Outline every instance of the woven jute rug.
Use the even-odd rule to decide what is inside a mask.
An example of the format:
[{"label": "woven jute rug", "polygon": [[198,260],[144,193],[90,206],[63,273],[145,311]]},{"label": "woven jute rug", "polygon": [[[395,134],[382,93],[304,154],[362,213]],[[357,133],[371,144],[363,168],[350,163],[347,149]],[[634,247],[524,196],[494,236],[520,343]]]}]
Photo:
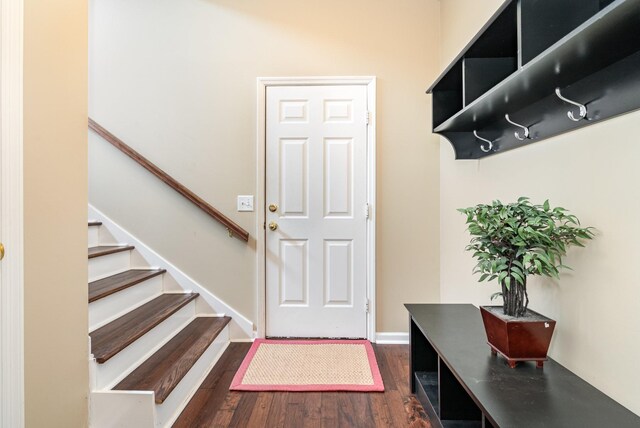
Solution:
[{"label": "woven jute rug", "polygon": [[384,391],[384,387],[371,342],[364,340],[273,340],[257,339],[253,344],[233,380],[229,389],[240,391],[354,391],[365,392]]}]

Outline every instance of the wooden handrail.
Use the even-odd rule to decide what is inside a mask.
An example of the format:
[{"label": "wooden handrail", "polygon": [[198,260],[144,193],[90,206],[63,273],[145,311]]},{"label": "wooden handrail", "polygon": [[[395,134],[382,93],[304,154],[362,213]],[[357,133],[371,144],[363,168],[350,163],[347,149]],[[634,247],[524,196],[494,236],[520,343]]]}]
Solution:
[{"label": "wooden handrail", "polygon": [[157,166],[108,131],[89,117],[88,122],[89,129],[95,132],[115,147],[135,161],[177,192],[186,198],[216,220],[224,225],[228,229],[230,236],[234,236],[245,241],[249,240],[249,233],[237,224],[223,214],[169,175]]}]

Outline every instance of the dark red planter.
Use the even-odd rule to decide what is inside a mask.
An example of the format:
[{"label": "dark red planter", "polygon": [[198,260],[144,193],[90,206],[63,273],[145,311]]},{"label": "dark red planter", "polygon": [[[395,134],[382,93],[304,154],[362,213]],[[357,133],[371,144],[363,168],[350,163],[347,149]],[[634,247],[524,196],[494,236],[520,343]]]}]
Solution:
[{"label": "dark red planter", "polygon": [[505,357],[510,367],[514,368],[518,361],[536,361],[537,367],[542,367],[547,358],[547,354],[556,322],[535,312],[528,310],[526,311],[535,315],[537,319],[516,319],[511,317],[505,319],[494,313],[487,310],[489,306],[485,307],[481,306],[480,309],[489,344],[494,355],[499,353]]}]

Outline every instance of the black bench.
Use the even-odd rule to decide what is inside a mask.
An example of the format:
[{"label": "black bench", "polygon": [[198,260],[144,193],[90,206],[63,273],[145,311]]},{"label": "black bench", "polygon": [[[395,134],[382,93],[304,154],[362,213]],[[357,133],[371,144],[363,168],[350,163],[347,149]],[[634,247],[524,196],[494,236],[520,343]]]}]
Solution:
[{"label": "black bench", "polygon": [[468,304],[406,304],[410,317],[410,375],[411,389],[421,402],[435,427],[550,428],[591,427],[640,428],[640,417],[636,415],[555,361],[549,359],[541,370],[532,362],[520,363],[516,369],[509,368],[502,357],[491,355],[478,308]]}]

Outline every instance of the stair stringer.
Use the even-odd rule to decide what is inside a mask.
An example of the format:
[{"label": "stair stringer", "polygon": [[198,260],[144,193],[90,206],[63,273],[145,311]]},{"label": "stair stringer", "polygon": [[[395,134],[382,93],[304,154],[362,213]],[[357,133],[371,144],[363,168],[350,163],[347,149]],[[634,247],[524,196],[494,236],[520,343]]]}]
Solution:
[{"label": "stair stringer", "polygon": [[154,393],[150,391],[92,391],[90,394],[90,415],[89,426],[95,428],[155,428],[156,412],[154,400]]},{"label": "stair stringer", "polygon": [[201,298],[211,307],[216,314],[229,316],[233,319],[228,326],[230,341],[246,341],[255,339],[254,324],[230,306],[176,267],[122,227],[116,223],[89,203],[88,208],[89,219],[102,221],[102,226],[112,235],[116,242],[125,242],[136,247],[137,252],[150,267],[161,267],[167,270],[165,277],[165,284],[173,278],[181,289],[199,293]]}]

